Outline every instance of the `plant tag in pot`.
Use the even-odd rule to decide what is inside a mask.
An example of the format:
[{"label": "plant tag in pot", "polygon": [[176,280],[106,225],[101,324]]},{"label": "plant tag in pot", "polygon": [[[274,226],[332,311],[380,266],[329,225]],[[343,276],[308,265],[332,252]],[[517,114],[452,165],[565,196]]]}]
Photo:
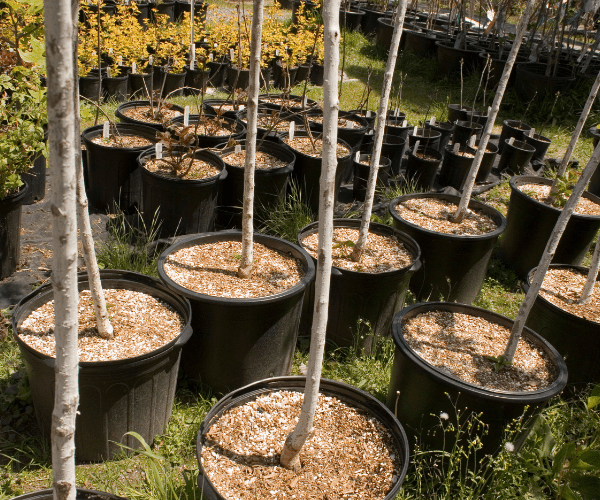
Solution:
[{"label": "plant tag in pot", "polygon": [[515,140],[515,138],[514,137],[510,137],[508,141],[509,146],[510,145],[513,145]]},{"label": "plant tag in pot", "polygon": [[117,60],[117,64],[121,66],[123,65],[123,61],[122,56],[118,56]]},{"label": "plant tag in pot", "polygon": [[416,136],[417,134],[418,127],[416,126],[414,126],[413,131],[413,135]]},{"label": "plant tag in pot", "polygon": [[242,149],[241,145],[240,144],[236,144],[234,149],[234,153],[236,154],[241,153]]},{"label": "plant tag in pot", "polygon": [[111,56],[112,56],[113,52],[113,48],[109,48],[108,51],[108,55]]},{"label": "plant tag in pot", "polygon": [[346,123],[346,128],[352,128],[350,129],[354,128],[354,124],[355,125],[353,121],[349,120],[347,120]]},{"label": "plant tag in pot", "polygon": [[188,104],[184,108],[184,115],[183,120],[183,124],[186,128],[189,124],[189,113],[190,109]]},{"label": "plant tag in pot", "polygon": [[407,119],[403,120],[402,125],[403,128],[407,127],[407,120],[405,120]]},{"label": "plant tag in pot", "polygon": [[435,116],[431,116],[430,120],[430,124],[431,126],[435,126],[436,124],[436,118]]},{"label": "plant tag in pot", "polygon": [[149,61],[148,59],[149,65],[151,65],[152,67],[153,63],[153,55],[149,55]]},{"label": "plant tag in pot", "polygon": [[276,49],[275,51],[275,55],[278,56],[279,56],[279,49]]},{"label": "plant tag in pot", "polygon": [[469,138],[469,142],[468,143],[469,147],[474,147],[476,139],[476,135],[474,134]]},{"label": "plant tag in pot", "polygon": [[213,48],[217,48],[218,46],[218,44],[216,42],[213,44]]},{"label": "plant tag in pot", "polygon": [[103,124],[103,138],[106,139],[109,137],[109,133],[110,123],[107,119]]},{"label": "plant tag in pot", "polygon": [[190,46],[190,67],[192,70],[194,69],[196,53],[195,55],[195,44],[192,43]]},{"label": "plant tag in pot", "polygon": [[108,67],[106,69],[107,74],[107,78],[111,78],[111,69],[112,68]]},{"label": "plant tag in pot", "polygon": [[415,154],[418,150],[420,145],[420,140],[418,140],[415,143],[414,148],[414,152]]},{"label": "plant tag in pot", "polygon": [[230,58],[233,62],[234,56],[234,49],[231,48],[230,51]]},{"label": "plant tag in pot", "polygon": [[535,128],[533,128],[535,127],[531,128],[529,136],[531,138],[533,138],[535,134]]},{"label": "plant tag in pot", "polygon": [[360,163],[360,151],[357,151],[355,155],[355,162]]},{"label": "plant tag in pot", "polygon": [[291,121],[289,125],[289,139],[292,140],[294,139],[295,126],[295,122]]},{"label": "plant tag in pot", "polygon": [[209,61],[212,62],[214,58],[214,54],[212,53],[213,52],[209,53],[208,58],[209,56]]},{"label": "plant tag in pot", "polygon": [[460,148],[460,144],[458,143],[454,143],[453,148],[453,152],[454,154],[458,154]]},{"label": "plant tag in pot", "polygon": [[162,159],[163,155],[162,156],[163,145],[161,142],[157,142],[155,146],[156,159]]},{"label": "plant tag in pot", "polygon": [[132,68],[131,71],[132,74],[136,74],[137,66],[135,62],[133,62],[131,68]]},{"label": "plant tag in pot", "polygon": [[366,113],[366,117],[369,118],[372,116],[371,110],[367,110]]}]

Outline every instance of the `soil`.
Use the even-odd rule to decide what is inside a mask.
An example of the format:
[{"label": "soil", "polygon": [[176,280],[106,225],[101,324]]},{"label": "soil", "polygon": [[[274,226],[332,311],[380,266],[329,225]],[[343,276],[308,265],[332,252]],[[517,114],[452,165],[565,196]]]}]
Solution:
[{"label": "soil", "polygon": [[[286,166],[288,162],[280,160],[272,155],[264,152],[256,151],[255,169],[266,170],[278,168]],[[246,151],[244,148],[240,153],[232,153],[222,156],[222,158],[227,164],[242,167],[245,165]]]},{"label": "soil", "polygon": [[[172,179],[195,180],[205,179],[219,175],[220,171],[218,168],[204,161],[194,158],[192,166],[187,174],[183,177],[179,177],[174,173],[174,169],[169,162],[169,156],[164,159],[155,159],[155,158],[145,161],[143,165],[145,169],[162,177]],[[182,172],[188,168],[189,162],[189,157],[183,161],[182,166],[178,168]],[[178,159],[181,157],[172,157]]]},{"label": "soil", "polygon": [[556,378],[558,370],[545,353],[525,338],[521,337],[512,365],[506,366],[501,371],[495,371],[495,361],[486,358],[497,357],[503,354],[510,335],[510,329],[479,317],[466,314],[443,311],[433,311],[420,314],[408,320],[403,326],[402,333],[410,347],[429,364],[460,380],[494,391],[534,391],[549,386]]},{"label": "soil", "polygon": [[437,159],[435,156],[429,155],[422,153],[414,153],[414,156],[426,161],[436,161]]},{"label": "soil", "polygon": [[575,269],[570,269],[560,268],[558,269],[549,269],[545,276],[540,293],[542,297],[561,309],[576,316],[593,322],[600,323],[600,283],[596,282],[591,296],[586,304],[577,304],[587,278],[587,274],[583,274]]},{"label": "soil", "polygon": [[194,132],[198,135],[215,136],[221,137],[223,136],[227,136],[237,133],[235,125],[225,121],[216,122],[216,119],[208,118],[206,122],[202,122],[196,127],[196,123],[191,123],[187,128],[182,125],[170,125],[170,127],[178,136],[183,130],[187,129],[187,132]]},{"label": "soil", "polygon": [[180,116],[182,113],[178,111],[164,107],[162,108],[158,119],[151,116],[150,109],[151,109],[149,105],[142,105],[140,106],[130,107],[122,110],[123,115],[135,120],[148,123],[161,124],[165,123],[177,116]]},{"label": "soil", "polygon": [[[519,190],[528,196],[549,206],[553,206],[549,198],[551,187],[550,185],[534,184],[522,184],[518,186]],[[583,197],[581,197],[575,208],[574,213],[585,215],[600,216],[600,206],[592,201]],[[556,208],[563,209],[560,207],[554,207]]]},{"label": "soil", "polygon": [[398,214],[405,220],[426,229],[440,233],[460,235],[464,236],[469,235],[482,235],[494,231],[498,226],[490,217],[468,209],[463,221],[459,224],[450,222],[449,218],[455,214],[458,205],[444,200],[432,198],[413,198],[405,201],[395,207]]},{"label": "soil", "polygon": [[[109,340],[101,338],[97,331],[90,290],[81,291],[79,295],[79,326],[78,349],[80,361],[104,361],[130,358],[151,352],[170,342],[180,334],[183,327],[183,318],[169,306],[151,295],[124,289],[105,289],[106,299],[110,320],[114,330],[114,339]],[[54,301],[50,301],[32,312],[22,323],[19,332],[20,338],[30,347],[51,357],[55,357],[54,318]]]},{"label": "soil", "polygon": [[268,130],[283,132],[288,131],[290,126],[290,121],[281,118],[277,116],[262,116],[258,115],[258,127]]},{"label": "soil", "polygon": [[209,296],[236,298],[248,298],[268,296],[282,292],[298,284],[305,274],[302,264],[299,260],[254,242],[253,247],[253,266],[251,278],[245,279],[238,278],[237,273],[241,261],[242,245],[240,241],[221,241],[213,243],[192,246],[181,249],[169,256],[165,263],[164,269],[169,278],[186,289]]},{"label": "soil", "polygon": [[298,474],[279,466],[279,456],[286,438],[295,426],[299,415],[303,397],[302,393],[283,391],[260,395],[256,399],[223,414],[207,433],[202,450],[201,463],[210,480],[224,497],[245,500],[260,498],[287,499],[382,499],[398,479],[402,466],[401,456],[395,448],[388,430],[376,419],[331,397],[319,395],[314,425],[315,432],[305,444],[300,455],[302,467]]},{"label": "soil", "polygon": [[[358,240],[359,233],[358,229],[346,228],[334,228],[333,235],[332,257],[334,266],[348,270],[359,272],[380,273],[398,270],[408,266],[414,261],[414,256],[396,238],[372,233],[368,233],[367,244],[359,263],[351,260],[354,245]],[[301,240],[302,245],[311,256],[317,259],[318,239],[318,233],[316,232]]]},{"label": "soil", "polygon": [[[316,151],[313,147],[309,137],[295,137],[291,140],[288,138],[284,139],[284,143],[291,147],[293,150],[298,151],[308,156],[317,157],[321,157],[322,153],[323,141],[313,136],[313,140],[315,145]],[[347,156],[350,154],[350,150],[343,145],[338,143],[337,146],[337,157],[342,158]]]},{"label": "soil", "polygon": [[456,154],[454,155],[470,158],[474,158],[475,156],[474,154],[464,151],[459,151],[455,153],[452,154]]},{"label": "soil", "polygon": [[93,138],[91,142],[107,147],[124,148],[135,148],[148,147],[152,145],[152,141],[140,136],[122,135],[118,136],[110,135],[107,139],[100,136]]}]

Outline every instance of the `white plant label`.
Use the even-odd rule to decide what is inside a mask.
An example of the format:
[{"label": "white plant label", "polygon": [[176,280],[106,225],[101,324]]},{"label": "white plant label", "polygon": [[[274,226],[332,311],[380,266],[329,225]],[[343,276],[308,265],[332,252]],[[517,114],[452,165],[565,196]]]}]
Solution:
[{"label": "white plant label", "polygon": [[280,49],[276,49],[275,51],[275,55],[278,56],[279,56],[280,51],[278,50]]},{"label": "white plant label", "polygon": [[132,62],[132,67],[131,67],[132,69],[131,70],[132,74],[136,74],[137,66],[135,62]]},{"label": "white plant label", "polygon": [[408,123],[407,125],[407,120],[403,120],[402,125],[403,128],[407,127]]},{"label": "white plant label", "polygon": [[112,68],[108,67],[106,69],[107,74],[107,78],[111,78],[111,69]]},{"label": "white plant label", "polygon": [[431,116],[430,120],[430,124],[431,126],[435,126],[436,124],[436,118],[435,116]]},{"label": "white plant label", "polygon": [[531,128],[529,136],[531,138],[533,138],[535,134],[535,128]]},{"label": "white plant label", "polygon": [[460,148],[460,144],[459,143],[455,143],[453,146],[453,153],[457,154],[458,153]]},{"label": "white plant label", "polygon": [[360,163],[360,151],[357,151],[355,155],[355,161],[356,163]]},{"label": "white plant label", "polygon": [[214,58],[214,54],[212,53],[213,52],[209,53],[209,61],[212,62]]},{"label": "white plant label", "polygon": [[191,44],[190,47],[190,69],[194,70],[195,68],[195,60],[196,56],[195,51],[195,44]]},{"label": "white plant label", "polygon": [[305,96],[304,95],[303,102],[303,106],[305,109],[308,105],[308,98]]},{"label": "white plant label", "polygon": [[347,120],[346,123],[346,128],[350,128],[353,129],[355,125],[355,123],[353,121],[349,120]]},{"label": "white plant label", "polygon": [[367,110],[366,113],[366,117],[369,118],[372,116],[371,110]]},{"label": "white plant label", "polygon": [[111,56],[112,56],[113,52],[113,50],[114,49],[110,48],[108,50],[108,55]]},{"label": "white plant label", "polygon": [[185,127],[189,126],[189,115],[190,109],[189,105],[186,105],[184,108],[184,113],[183,124]]},{"label": "white plant label", "polygon": [[510,145],[513,145],[515,140],[515,138],[514,137],[510,137],[508,141],[509,146]]},{"label": "white plant label", "polygon": [[230,58],[232,62],[234,59],[234,49],[231,48],[230,51]]},{"label": "white plant label", "polygon": [[163,149],[163,145],[161,142],[157,142],[155,146],[156,159],[162,159],[163,155],[162,154]]},{"label": "white plant label", "polygon": [[417,126],[414,126],[413,131],[413,135],[415,135],[416,137],[418,128]]},{"label": "white plant label", "polygon": [[213,44],[213,48],[217,48],[218,46],[218,44],[216,42]]},{"label": "white plant label", "polygon": [[153,65],[153,55],[149,55],[149,65]]},{"label": "white plant label", "polygon": [[418,150],[420,145],[420,140],[417,140],[415,143],[414,148],[414,149],[415,154]]},{"label": "white plant label", "polygon": [[122,66],[123,65],[123,61],[122,56],[118,56],[117,60],[117,64]]},{"label": "white plant label", "polygon": [[294,139],[295,127],[295,122],[291,121],[289,125],[289,139],[292,140]]},{"label": "white plant label", "polygon": [[236,154],[241,153],[242,149],[240,144],[236,144],[234,150],[234,151]]},{"label": "white plant label", "polygon": [[395,117],[399,116],[399,108],[397,107],[394,109],[393,116],[397,116]]},{"label": "white plant label", "polygon": [[106,139],[109,137],[110,122],[108,120],[103,122],[103,138]]},{"label": "white plant label", "polygon": [[476,135],[472,135],[469,139],[469,144],[468,142],[469,147],[473,148],[475,144],[476,139]]}]

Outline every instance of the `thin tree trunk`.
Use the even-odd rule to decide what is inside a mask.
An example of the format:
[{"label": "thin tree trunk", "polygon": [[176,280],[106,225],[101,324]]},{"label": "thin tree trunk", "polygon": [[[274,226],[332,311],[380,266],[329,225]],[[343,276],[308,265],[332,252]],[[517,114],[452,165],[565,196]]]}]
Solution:
[{"label": "thin tree trunk", "polygon": [[379,164],[385,129],[388,105],[394,74],[400,40],[402,33],[407,4],[407,0],[401,0],[397,8],[396,19],[387,62],[382,87],[382,93],[379,105],[374,141],[371,155],[369,175],[367,183],[362,219],[357,242],[354,247],[351,258],[354,262],[359,262],[367,243],[370,222],[375,193]]},{"label": "thin tree trunk", "polygon": [[70,0],[46,0],[44,8],[48,87],[49,163],[53,180],[53,189],[51,209],[53,224],[53,246],[54,250],[52,279],[54,299],[56,352],[55,369],[55,402],[52,417],[51,437],[54,496],[55,500],[74,500],[76,496],[75,458],[74,445],[75,421],[78,402],[78,355],[77,351],[78,311],[77,260],[76,179],[74,138],[78,125],[75,114],[74,91],[73,30],[72,4]]},{"label": "thin tree trunk", "polygon": [[250,43],[250,65],[249,86],[247,102],[247,131],[245,155],[242,233],[242,257],[238,272],[239,278],[247,278],[251,276],[253,257],[253,219],[254,185],[257,127],[257,115],[260,80],[261,42],[262,33],[264,0],[256,0],[253,2],[252,37]]},{"label": "thin tree trunk", "polygon": [[586,304],[589,300],[593,292],[593,290],[600,268],[600,238],[596,243],[596,244],[591,263],[589,268],[587,278],[582,291],[578,304]]},{"label": "thin tree trunk", "polygon": [[493,129],[514,63],[517,57],[520,46],[530,17],[534,8],[535,0],[528,0],[524,11],[518,26],[511,50],[508,57],[499,83],[496,92],[486,125],[479,143],[478,149],[464,184],[463,191],[457,210],[451,219],[452,222],[459,223],[463,220],[471,197],[477,174]]},{"label": "thin tree trunk", "polygon": [[337,84],[339,60],[339,41],[340,37],[339,20],[340,0],[324,1],[323,10],[325,55],[322,171],[320,179],[320,192],[318,234],[319,236],[317,270],[315,285],[315,302],[309,359],[302,409],[297,425],[287,438],[282,451],[280,461],[282,466],[296,471],[301,467],[299,454],[304,444],[312,433],[314,418],[319,391],[328,315],[328,303],[332,260],[331,255],[333,231],[334,194],[335,186],[335,173],[337,166],[337,134],[339,106]]},{"label": "thin tree trunk", "polygon": [[588,163],[583,171],[557,221],[553,231],[549,239],[537,269],[530,287],[520,308],[511,331],[511,335],[504,353],[503,357],[505,361],[512,362],[526,321],[531,308],[533,305],[541,287],[548,268],[551,262],[562,235],[571,216],[589,181],[600,161],[600,145],[598,145]]}]

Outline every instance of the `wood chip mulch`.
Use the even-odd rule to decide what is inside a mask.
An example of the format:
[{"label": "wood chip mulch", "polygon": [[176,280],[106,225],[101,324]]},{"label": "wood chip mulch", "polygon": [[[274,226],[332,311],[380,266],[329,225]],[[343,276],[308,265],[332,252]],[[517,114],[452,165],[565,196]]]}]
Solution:
[{"label": "wood chip mulch", "polygon": [[426,161],[435,161],[438,159],[434,156],[422,153],[416,152],[418,153],[414,153],[414,156]]},{"label": "wood chip mulch", "polygon": [[[291,140],[288,138],[284,139],[285,144],[289,145],[292,149],[313,157],[321,157],[322,155],[323,141],[314,137],[313,139],[315,147],[314,149],[310,137],[295,137]],[[342,158],[347,156],[350,154],[350,150],[343,145],[338,143],[337,146],[337,157]]]},{"label": "wood chip mulch", "polygon": [[[534,199],[547,205],[553,206],[549,198],[551,189],[551,185],[546,185],[529,183],[519,185],[518,188],[521,192]],[[586,215],[600,216],[600,206],[592,201],[582,196],[575,208],[574,213]],[[554,208],[563,209],[560,207],[556,207]]]},{"label": "wood chip mulch", "polygon": [[[358,229],[344,228],[334,228],[333,237],[332,257],[334,266],[353,271],[373,273],[380,273],[398,270],[410,265],[414,261],[414,256],[396,238],[372,233],[368,233],[367,246],[359,262],[352,261],[353,244],[357,242],[359,233]],[[318,233],[316,232],[302,239],[302,245],[310,255],[317,259]]]},{"label": "wood chip mulch", "polygon": [[116,136],[111,134],[107,139],[100,136],[92,138],[93,143],[108,147],[123,148],[135,148],[148,147],[152,145],[152,141],[140,136],[122,135],[118,135]]},{"label": "wood chip mulch", "polygon": [[238,241],[222,241],[213,243],[192,246],[180,249],[169,256],[165,263],[164,269],[169,278],[186,289],[203,294],[220,297],[241,298],[260,297],[272,295],[282,292],[300,282],[305,273],[302,263],[296,259],[255,242],[253,246],[253,265],[252,276],[247,279],[238,278],[237,273],[241,260],[242,244]]},{"label": "wood chip mulch", "polygon": [[493,391],[534,391],[549,386],[555,379],[558,372],[556,367],[545,354],[522,336],[512,365],[506,366],[500,371],[495,370],[494,363],[485,356],[497,357],[503,354],[510,335],[510,330],[500,325],[475,316],[445,311],[433,311],[420,314],[406,321],[402,331],[404,337],[412,349],[429,364],[463,381],[480,386]]},{"label": "wood chip mulch", "polygon": [[167,107],[161,109],[158,117],[154,117],[150,111],[151,109],[149,105],[141,105],[143,106],[138,106],[126,108],[121,111],[125,116],[138,121],[157,124],[165,123],[177,116],[183,115],[182,113],[176,110],[165,108]]},{"label": "wood chip mulch", "polygon": [[[84,290],[79,293],[79,306],[78,310],[79,324],[78,352],[80,361],[107,361],[131,358],[151,352],[169,343],[179,335],[184,325],[183,318],[166,303],[148,294],[122,289],[104,289],[111,324],[114,330],[114,339],[108,340],[102,338],[98,335],[90,290]],[[34,350],[55,357],[54,318],[54,301],[50,301],[32,312],[22,323],[19,329],[19,337]]]},{"label": "wood chip mulch", "polygon": [[542,297],[561,309],[581,318],[595,322],[600,323],[600,283],[596,282],[591,296],[586,304],[578,304],[583,288],[587,278],[587,274],[583,274],[575,269],[568,269],[561,268],[557,269],[549,269],[545,276],[540,293]]},{"label": "wood chip mulch", "polygon": [[[257,169],[266,170],[278,168],[286,166],[287,162],[279,159],[267,153],[259,151],[256,151],[255,168]],[[245,149],[238,153],[233,152],[223,156],[223,160],[228,164],[241,167],[245,166],[246,151]]]},{"label": "wood chip mulch", "polygon": [[302,393],[282,391],[258,396],[255,400],[224,413],[210,429],[205,438],[201,458],[202,464],[210,480],[224,498],[246,500],[261,498],[284,499],[349,499],[372,500],[384,498],[398,478],[402,467],[401,458],[387,429],[377,420],[333,398],[320,394],[314,424],[315,432],[305,444],[300,456],[302,467],[298,474],[279,466],[279,456],[286,438],[296,425],[302,404]]},{"label": "wood chip mulch", "polygon": [[459,224],[450,222],[449,218],[455,214],[458,205],[444,200],[432,198],[411,198],[396,206],[395,208],[400,217],[407,221],[426,229],[440,233],[461,235],[465,236],[472,235],[482,235],[494,231],[498,226],[490,217],[468,209],[463,221]]},{"label": "wood chip mulch", "polygon": [[178,135],[184,131],[187,133],[194,133],[198,135],[212,136],[225,137],[236,133],[236,129],[235,125],[223,120],[218,120],[211,118],[209,118],[204,121],[191,123],[186,127],[182,125],[174,124],[170,125],[170,128]]},{"label": "wood chip mulch", "polygon": [[[196,180],[209,178],[217,175],[221,172],[217,167],[199,159],[194,159],[192,166],[187,174],[182,177],[177,177],[173,165],[179,160],[166,157],[162,159],[150,159],[144,162],[143,167],[149,171],[166,178],[173,179],[180,178],[184,180]],[[190,159],[188,158],[183,160],[179,171],[184,172],[188,167]]]}]

